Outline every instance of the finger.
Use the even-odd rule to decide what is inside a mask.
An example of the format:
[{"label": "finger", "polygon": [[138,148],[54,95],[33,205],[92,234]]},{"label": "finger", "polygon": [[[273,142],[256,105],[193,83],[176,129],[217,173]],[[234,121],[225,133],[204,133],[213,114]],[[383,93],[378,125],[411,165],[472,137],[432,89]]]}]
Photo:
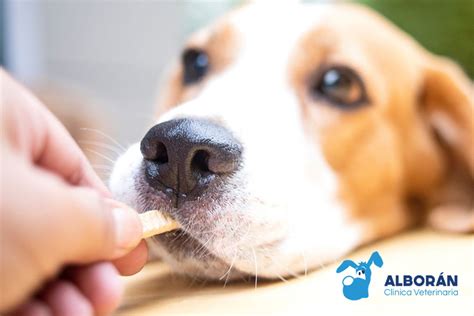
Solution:
[{"label": "finger", "polygon": [[122,256],[137,246],[142,236],[142,227],[137,213],[124,205],[101,197],[95,190],[75,187],[66,184],[50,174],[38,169],[19,164],[11,175],[29,182],[20,188],[7,188],[7,193],[30,197],[26,199],[21,199],[11,206],[23,212],[16,212],[10,219],[9,225],[22,232],[21,236],[25,243],[34,241],[34,247],[30,250],[37,254],[37,260],[50,262],[75,264],[114,259]]},{"label": "finger", "polygon": [[89,189],[68,187],[62,196],[70,198],[62,198],[58,197],[59,200],[53,204],[61,214],[59,219],[68,227],[60,244],[65,245],[64,253],[71,263],[87,263],[92,261],[114,259],[123,256],[137,246],[141,239],[142,235],[142,225],[136,212],[130,208],[123,206],[118,208],[115,202],[106,199],[102,199],[96,192]]},{"label": "finger", "polygon": [[[0,292],[0,309],[7,309],[17,305],[26,299],[42,281],[54,275],[64,264],[82,264],[119,258],[137,246],[142,236],[142,227],[137,214],[134,210],[109,204],[95,191],[91,189],[72,187],[51,174],[31,166],[24,161],[14,164],[7,163],[3,165],[12,167],[2,168],[1,176],[2,192],[2,209],[9,210],[8,216],[2,216],[0,245],[5,252],[11,256],[0,256],[0,263],[3,267],[0,271]],[[2,162],[15,161],[16,155],[2,155]]]},{"label": "finger", "polygon": [[132,275],[139,272],[143,267],[147,261],[148,257],[148,248],[146,243],[143,239],[137,247],[123,257],[117,259],[113,261],[113,263],[121,275],[126,276]]},{"label": "finger", "polygon": [[109,262],[102,262],[83,267],[72,268],[67,274],[67,275],[77,286],[92,305],[95,311],[96,315],[108,315],[118,307],[123,293],[123,285],[119,275],[115,267]]},{"label": "finger", "polygon": [[37,299],[33,299],[19,307],[18,309],[11,313],[11,315],[20,316],[53,316],[52,312],[48,305],[42,301]]},{"label": "finger", "polygon": [[105,196],[110,196],[109,192],[88,162],[85,156],[66,129],[36,97],[6,73],[0,69],[0,81],[4,94],[2,100],[3,106],[8,109],[4,122],[7,139],[12,147],[28,156],[30,161],[62,177],[71,184],[91,187],[99,191]]},{"label": "finger", "polygon": [[59,280],[50,285],[42,292],[40,296],[49,307],[55,316],[94,316],[94,311],[91,304],[83,294],[71,282]]}]

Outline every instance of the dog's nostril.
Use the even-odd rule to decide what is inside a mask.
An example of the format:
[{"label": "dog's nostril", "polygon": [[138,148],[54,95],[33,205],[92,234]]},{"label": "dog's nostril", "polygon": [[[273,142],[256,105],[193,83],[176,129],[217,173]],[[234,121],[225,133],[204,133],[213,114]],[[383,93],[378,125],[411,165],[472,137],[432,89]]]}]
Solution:
[{"label": "dog's nostril", "polygon": [[141,144],[141,150],[143,157],[147,160],[152,161],[159,164],[163,164],[168,163],[168,152],[166,147],[163,142],[161,142],[151,139],[144,139]]},{"label": "dog's nostril", "polygon": [[191,168],[196,171],[198,171],[204,173],[210,172],[208,163],[210,154],[207,151],[203,150],[200,150],[196,151],[193,158],[192,159],[191,164]]},{"label": "dog's nostril", "polygon": [[168,163],[168,154],[167,150],[165,146],[162,142],[158,142],[157,146],[156,147],[156,154],[155,152],[156,157],[153,160],[158,163],[163,164]]},{"label": "dog's nostril", "polygon": [[153,161],[160,164],[168,163],[168,154],[167,149],[163,142],[155,141],[157,140],[147,138],[142,141],[140,150],[141,150],[143,157],[147,160]]}]

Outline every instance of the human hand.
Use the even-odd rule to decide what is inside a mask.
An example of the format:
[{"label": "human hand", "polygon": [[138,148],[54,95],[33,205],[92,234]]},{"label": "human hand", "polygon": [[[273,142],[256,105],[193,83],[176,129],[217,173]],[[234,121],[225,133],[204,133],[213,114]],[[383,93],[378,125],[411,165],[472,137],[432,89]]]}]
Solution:
[{"label": "human hand", "polygon": [[1,152],[0,227],[0,312],[12,310],[14,314],[33,315],[101,315],[110,313],[117,307],[122,291],[118,273],[128,275],[139,271],[145,263],[147,256],[146,244],[141,239],[141,226],[136,212],[108,198],[110,194],[95,173],[78,147],[62,125],[35,97],[0,69],[0,148]]}]

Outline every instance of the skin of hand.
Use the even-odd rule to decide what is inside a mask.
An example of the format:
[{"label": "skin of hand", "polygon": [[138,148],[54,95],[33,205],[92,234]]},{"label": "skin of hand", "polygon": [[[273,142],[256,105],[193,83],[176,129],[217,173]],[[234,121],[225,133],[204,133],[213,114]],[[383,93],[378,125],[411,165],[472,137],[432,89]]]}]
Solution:
[{"label": "skin of hand", "polygon": [[117,308],[123,290],[119,274],[128,275],[138,272],[147,260],[147,245],[141,239],[142,228],[136,211],[110,199],[110,194],[93,170],[77,145],[62,125],[35,97],[0,68],[0,178],[0,313],[7,312],[18,315],[107,315]]}]

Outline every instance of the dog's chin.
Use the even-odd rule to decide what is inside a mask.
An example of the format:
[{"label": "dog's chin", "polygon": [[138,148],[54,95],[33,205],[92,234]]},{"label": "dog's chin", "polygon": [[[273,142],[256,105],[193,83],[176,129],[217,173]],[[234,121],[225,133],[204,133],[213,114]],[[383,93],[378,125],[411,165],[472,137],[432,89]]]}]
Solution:
[{"label": "dog's chin", "polygon": [[175,272],[181,274],[204,280],[224,281],[226,282],[240,279],[244,279],[252,275],[237,269],[231,262],[227,262],[212,252],[190,234],[180,229],[175,231],[156,236],[152,239],[150,245],[155,253],[172,267]]}]

